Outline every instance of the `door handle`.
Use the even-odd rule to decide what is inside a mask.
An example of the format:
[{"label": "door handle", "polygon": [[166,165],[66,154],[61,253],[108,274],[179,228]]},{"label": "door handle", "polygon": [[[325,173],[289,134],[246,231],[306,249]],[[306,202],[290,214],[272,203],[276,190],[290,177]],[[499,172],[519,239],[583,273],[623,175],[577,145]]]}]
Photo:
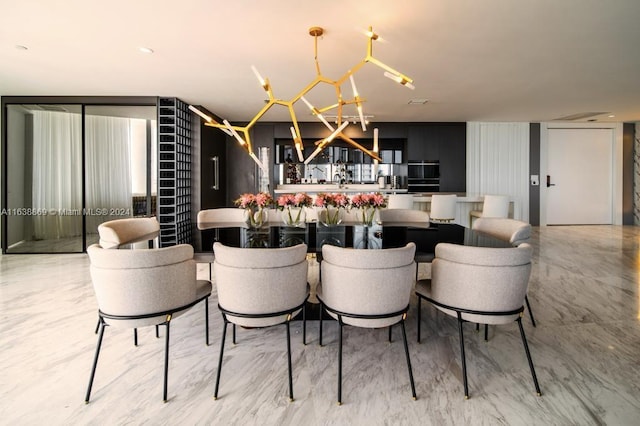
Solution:
[{"label": "door handle", "polygon": [[215,156],[210,158],[210,159],[212,163],[212,174],[213,172],[212,180],[212,184],[211,189],[215,190],[219,190],[219,156]]},{"label": "door handle", "polygon": [[552,176],[548,175],[546,177],[546,186],[547,188],[553,186],[555,186],[555,184],[551,183],[551,177]]}]

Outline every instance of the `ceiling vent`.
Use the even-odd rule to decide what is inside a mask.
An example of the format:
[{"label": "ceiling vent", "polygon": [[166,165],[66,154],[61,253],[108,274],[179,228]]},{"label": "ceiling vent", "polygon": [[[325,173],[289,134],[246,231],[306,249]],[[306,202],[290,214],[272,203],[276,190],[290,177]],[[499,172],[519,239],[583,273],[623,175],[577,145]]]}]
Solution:
[{"label": "ceiling vent", "polygon": [[558,118],[557,118],[552,121],[576,121],[585,120],[594,117],[606,114],[609,114],[609,112],[585,112],[583,113],[579,113]]}]

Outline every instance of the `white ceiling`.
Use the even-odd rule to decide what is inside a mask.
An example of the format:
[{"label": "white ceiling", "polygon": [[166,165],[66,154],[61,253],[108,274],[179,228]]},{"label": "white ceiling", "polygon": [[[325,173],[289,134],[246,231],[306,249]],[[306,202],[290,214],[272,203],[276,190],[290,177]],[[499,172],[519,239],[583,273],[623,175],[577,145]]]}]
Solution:
[{"label": "white ceiling", "polygon": [[[231,0],[224,2],[209,0],[111,0],[103,2],[88,0],[0,0],[0,95],[116,95],[175,96],[236,122],[250,120],[264,105],[265,94],[250,68],[254,64],[262,75],[269,78],[276,98],[289,100],[316,77],[312,37],[307,34],[310,26],[322,26],[326,33],[318,42],[318,57],[322,73],[335,81],[365,57],[367,39],[360,31],[371,25],[385,40],[374,44],[374,57],[415,79],[415,92],[393,83],[374,64],[368,64],[354,75],[361,96],[366,99],[363,110],[376,121],[547,121],[579,113],[602,112],[597,121],[640,121],[640,0],[368,0],[312,1],[290,0]],[[329,84],[310,91],[307,98],[320,107],[335,102],[335,94]],[[288,121],[287,108],[273,107],[262,121]],[[314,120],[302,102],[295,103],[301,121]],[[407,105],[411,98],[429,98],[427,105]],[[151,55],[138,52],[140,45],[155,49]],[[352,92],[347,82],[342,91],[348,99]],[[344,112],[355,115],[354,106]]]}]

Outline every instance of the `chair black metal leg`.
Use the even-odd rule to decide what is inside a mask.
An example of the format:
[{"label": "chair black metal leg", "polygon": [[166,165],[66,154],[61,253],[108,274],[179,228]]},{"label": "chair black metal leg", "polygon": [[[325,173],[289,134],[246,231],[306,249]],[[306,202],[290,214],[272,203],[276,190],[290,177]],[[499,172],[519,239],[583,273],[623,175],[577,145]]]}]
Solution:
[{"label": "chair black metal leg", "polygon": [[461,358],[462,362],[463,378],[464,389],[465,399],[469,398],[468,386],[467,377],[466,362],[464,346],[463,329],[463,322],[460,311],[457,314],[458,320],[458,324],[460,343]]},{"label": "chair black metal leg", "polygon": [[290,337],[290,321],[286,321],[287,342],[288,364],[288,368],[289,390],[289,399],[291,402],[294,401],[293,393],[292,374],[291,348]]},{"label": "chair black metal leg", "polygon": [[134,346],[138,346],[138,341],[137,328],[134,328]]},{"label": "chair black metal leg", "polygon": [[488,341],[488,324],[484,324],[484,340],[487,341]]},{"label": "chair black metal leg", "polygon": [[236,343],[236,324],[233,324],[232,327],[232,341],[235,346]]},{"label": "chair black metal leg", "polygon": [[337,404],[340,405],[342,404],[342,374],[342,357],[343,335],[343,325],[342,318],[339,316],[338,320],[339,324],[339,340],[338,363],[338,397]]},{"label": "chair black metal leg", "polygon": [[224,314],[223,316],[224,322],[223,331],[220,349],[219,359],[217,372],[216,377],[215,389],[214,394],[214,400],[217,399],[220,380],[222,363],[224,348],[225,341],[228,321],[224,318]]},{"label": "chair black metal leg", "polygon": [[411,364],[407,341],[405,325],[405,321],[404,318],[401,322],[401,326],[402,330],[404,346],[405,350],[407,364],[408,368],[411,387],[413,399],[416,400],[417,398]]},{"label": "chair black metal leg", "polygon": [[303,345],[306,345],[306,301],[302,308],[303,320]]},{"label": "chair black metal leg", "polygon": [[525,300],[527,308],[533,327],[536,327],[536,323],[530,306],[527,295],[525,295]]},{"label": "chair black metal leg", "polygon": [[209,263],[209,281],[213,280],[212,279],[212,264],[214,263],[210,262]]},{"label": "chair black metal leg", "polygon": [[323,305],[321,302],[319,308],[319,346],[322,346],[322,341],[323,321],[322,316],[323,318]]},{"label": "chair black metal leg", "polygon": [[391,343],[392,341],[392,325],[388,327],[388,342]]},{"label": "chair black metal leg", "polygon": [[530,353],[525,335],[524,329],[522,325],[521,319],[519,316],[517,320],[520,331],[521,336],[529,365],[534,383],[538,397],[542,395],[537,378],[532,360]]},{"label": "chair black metal leg", "polygon": [[159,338],[159,326],[157,323],[155,326],[155,332],[156,338]]},{"label": "chair black metal leg", "polygon": [[98,334],[99,329],[101,322],[100,318],[99,317],[95,328],[94,334]]},{"label": "chair black metal leg", "polygon": [[421,339],[421,303],[422,299],[419,295],[418,298],[418,306],[417,325],[417,342],[420,343]]},{"label": "chair black metal leg", "polygon": [[167,403],[167,394],[168,374],[169,352],[170,330],[170,321],[167,321],[166,324],[165,350],[165,356],[164,375],[163,398],[163,402]]},{"label": "chair black metal leg", "polygon": [[210,342],[209,341],[209,314],[208,299],[210,298],[206,297],[204,301],[205,307],[205,318],[206,346],[209,346]]},{"label": "chair black metal leg", "polygon": [[476,332],[479,332],[479,325],[481,324],[477,323],[476,324]]},{"label": "chair black metal leg", "polygon": [[105,325],[100,318],[98,324],[99,333],[97,345],[91,372],[88,386],[85,398],[85,403],[89,403],[91,391],[96,369],[102,342],[104,333]]}]

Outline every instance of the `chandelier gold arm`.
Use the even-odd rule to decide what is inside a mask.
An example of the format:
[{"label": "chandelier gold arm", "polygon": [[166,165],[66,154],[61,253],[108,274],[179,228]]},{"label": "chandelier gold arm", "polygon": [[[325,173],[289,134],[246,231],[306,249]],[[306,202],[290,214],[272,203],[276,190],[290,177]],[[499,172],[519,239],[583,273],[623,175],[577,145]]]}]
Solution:
[{"label": "chandelier gold arm", "polygon": [[[258,165],[264,170],[264,166],[253,152],[250,134],[252,128],[266,113],[273,105],[287,106],[292,123],[291,131],[294,144],[301,161],[303,147],[301,134],[298,121],[293,107],[296,102],[302,99],[316,117],[325,124],[332,134],[328,137],[316,142],[317,147],[314,151],[303,163],[308,164],[323,149],[336,138],[340,138],[354,147],[360,150],[375,160],[382,161],[377,152],[369,150],[342,133],[349,121],[342,122],[342,110],[345,105],[356,105],[363,131],[366,131],[362,106],[366,100],[358,95],[352,76],[367,63],[371,63],[383,69],[393,80],[406,87],[413,88],[412,79],[382,62],[373,56],[373,42],[379,38],[370,25],[367,34],[367,50],[365,58],[351,68],[337,80],[331,80],[322,74],[318,58],[318,38],[324,34],[324,29],[320,27],[311,27],[308,32],[314,39],[314,59],[316,70],[316,77],[297,94],[288,101],[278,99],[274,96],[271,85],[268,79],[262,77],[254,66],[251,66],[261,86],[268,96],[268,101],[246,126],[235,126],[226,121],[220,123],[192,106],[188,107],[204,119],[205,125],[220,129],[236,139]],[[321,83],[328,84],[335,88],[337,102],[322,108],[315,108],[304,96]],[[343,100],[341,86],[347,79],[351,79],[353,91],[353,99]],[[337,108],[337,130],[324,118],[323,113]],[[243,138],[238,132],[243,134]]]}]

